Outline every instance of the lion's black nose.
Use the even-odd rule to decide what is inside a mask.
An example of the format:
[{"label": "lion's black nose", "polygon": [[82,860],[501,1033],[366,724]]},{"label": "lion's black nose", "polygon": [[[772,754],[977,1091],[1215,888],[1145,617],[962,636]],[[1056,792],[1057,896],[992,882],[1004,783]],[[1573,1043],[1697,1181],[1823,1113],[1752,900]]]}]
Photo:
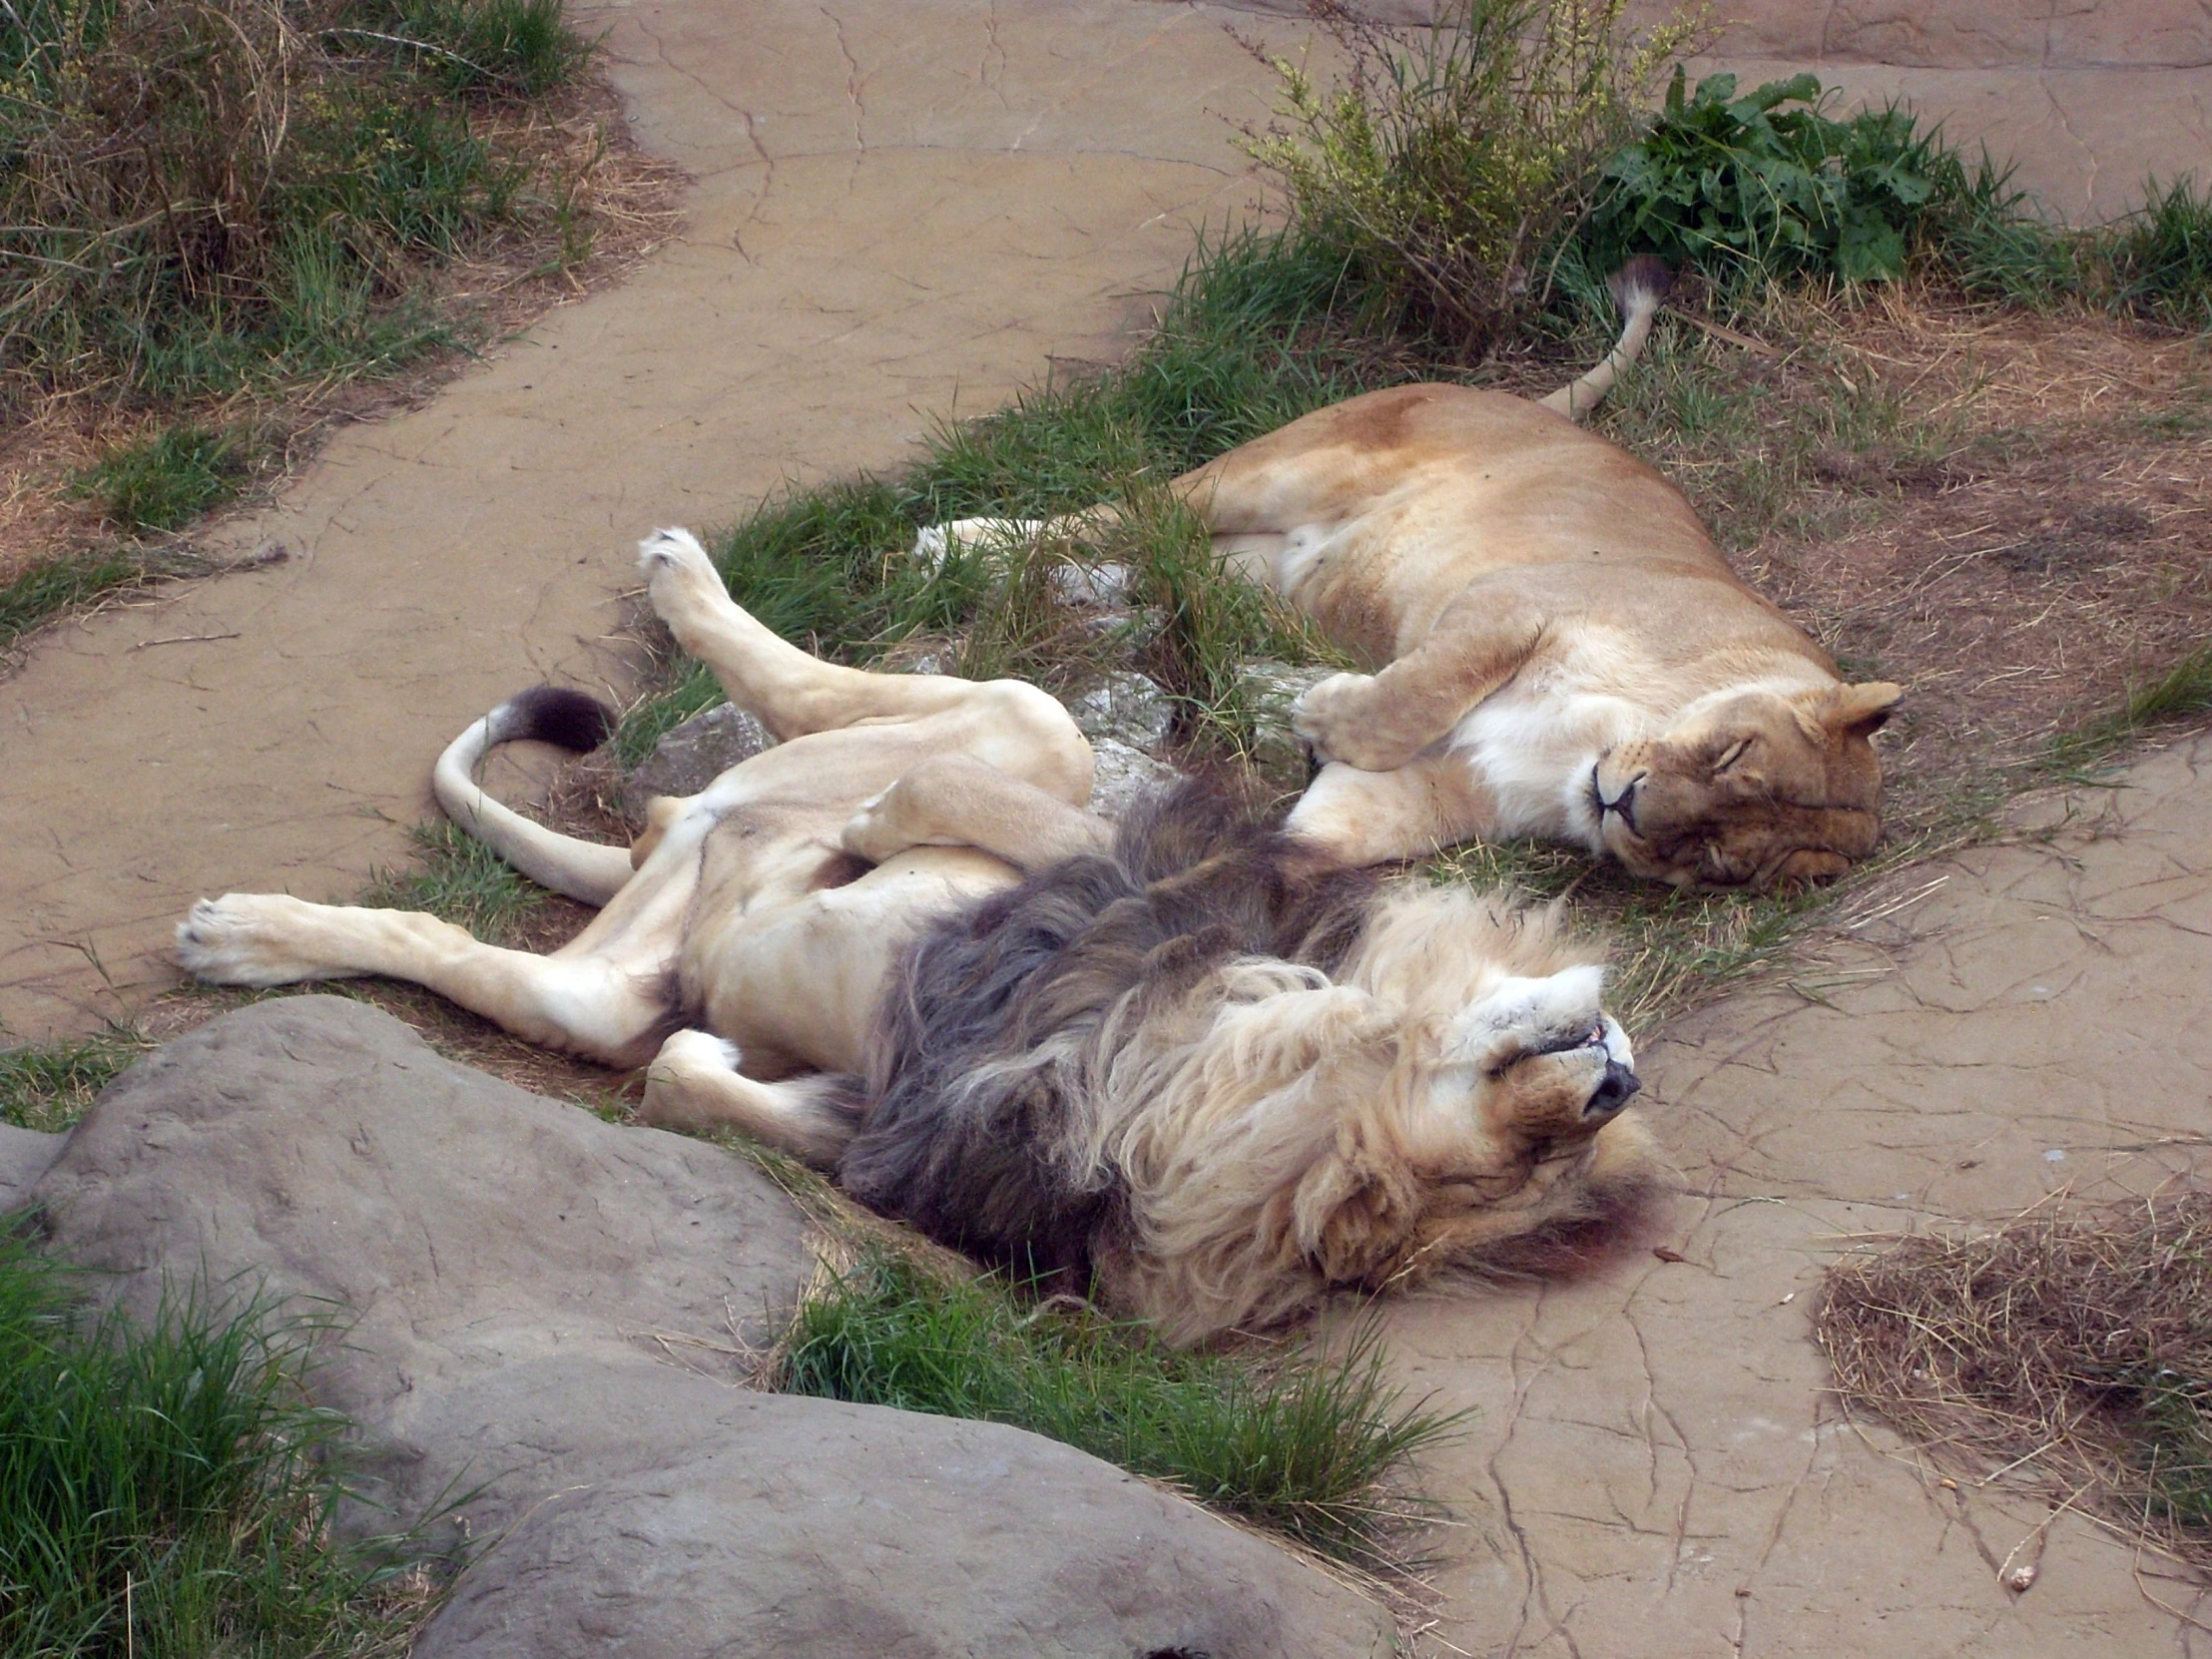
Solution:
[{"label": "lion's black nose", "polygon": [[1609,1059],[1604,1075],[1586,1105],[1583,1115],[1586,1120],[1606,1118],[1618,1112],[1640,1088],[1640,1078],[1627,1066]]}]

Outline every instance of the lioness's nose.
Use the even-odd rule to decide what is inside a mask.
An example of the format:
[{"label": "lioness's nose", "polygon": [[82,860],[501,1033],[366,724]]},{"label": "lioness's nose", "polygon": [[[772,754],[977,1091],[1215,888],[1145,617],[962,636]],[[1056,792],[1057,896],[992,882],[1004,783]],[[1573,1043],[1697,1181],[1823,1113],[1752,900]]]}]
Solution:
[{"label": "lioness's nose", "polygon": [[1619,814],[1633,830],[1635,827],[1633,812],[1634,802],[1640,785],[1648,775],[1640,773],[1622,787],[1620,794],[1615,799],[1603,803],[1606,812]]}]

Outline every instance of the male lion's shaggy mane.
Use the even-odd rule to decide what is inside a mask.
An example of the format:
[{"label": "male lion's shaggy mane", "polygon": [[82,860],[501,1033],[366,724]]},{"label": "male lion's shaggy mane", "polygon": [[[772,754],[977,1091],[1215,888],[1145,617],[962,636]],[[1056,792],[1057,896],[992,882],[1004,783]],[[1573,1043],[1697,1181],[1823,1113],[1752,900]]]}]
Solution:
[{"label": "male lion's shaggy mane", "polygon": [[1138,1074],[1164,1050],[1190,1050],[1226,1001],[1325,984],[1358,944],[1380,887],[1374,874],[1329,865],[1279,831],[1280,814],[1227,780],[1201,778],[1152,799],[1123,819],[1112,855],[1069,858],[929,929],[909,947],[884,990],[861,1129],[840,1158],[838,1181],[858,1199],[980,1258],[1085,1289],[1101,1254],[1120,1255],[1132,1246],[1127,1174],[1111,1146],[1143,1085]]}]

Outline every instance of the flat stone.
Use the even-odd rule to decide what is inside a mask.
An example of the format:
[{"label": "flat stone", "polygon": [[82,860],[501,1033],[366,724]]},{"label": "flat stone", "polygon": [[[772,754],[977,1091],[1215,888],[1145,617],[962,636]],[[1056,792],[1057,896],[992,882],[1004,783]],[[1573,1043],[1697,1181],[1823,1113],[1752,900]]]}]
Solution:
[{"label": "flat stone", "polygon": [[1078,727],[1094,743],[1109,739],[1149,754],[1157,754],[1167,742],[1174,719],[1174,705],[1157,683],[1141,673],[1117,671],[1095,687],[1069,702],[1068,707]]},{"label": "flat stone", "polygon": [[499,1381],[499,1455],[529,1459],[477,1506],[500,1541],[467,1572],[413,1650],[422,1659],[562,1659],[569,1655],[679,1656],[961,1656],[1050,1659],[1202,1652],[1220,1659],[1380,1659],[1394,1648],[1382,1610],[1258,1538],[1098,1460],[1012,1428],[827,1401],[755,1393],[690,1375],[610,1374],[551,1359]]},{"label": "flat stone", "polygon": [[1092,742],[1095,770],[1088,810],[1096,816],[1112,821],[1118,820],[1139,797],[1157,788],[1169,787],[1182,776],[1175,768],[1153,756],[1113,738],[1100,738]]}]

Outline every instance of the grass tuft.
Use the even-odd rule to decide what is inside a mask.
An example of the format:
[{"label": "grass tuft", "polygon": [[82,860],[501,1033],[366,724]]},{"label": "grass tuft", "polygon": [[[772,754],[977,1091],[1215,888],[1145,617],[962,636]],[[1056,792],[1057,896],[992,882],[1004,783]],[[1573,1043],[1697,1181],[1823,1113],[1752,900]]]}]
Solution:
[{"label": "grass tuft", "polygon": [[358,1659],[402,1655],[429,1598],[417,1551],[339,1549],[325,1535],[342,1421],[306,1402],[297,1385],[307,1332],[295,1326],[270,1336],[264,1307],[220,1315],[199,1296],[168,1300],[148,1330],[130,1330],[119,1317],[84,1315],[73,1282],[17,1239],[0,1235],[0,1649],[15,1659],[142,1654],[346,1654]]},{"label": "grass tuft", "polygon": [[[596,42],[577,35],[566,26],[564,0],[383,0],[361,7],[387,37],[381,44],[417,59],[413,67],[455,94],[490,90],[522,97],[538,97],[578,77],[596,52]],[[356,38],[369,43],[375,35],[364,29]]]},{"label": "grass tuft", "polygon": [[515,945],[550,894],[509,865],[497,852],[449,821],[441,818],[412,828],[408,833],[417,853],[411,867],[374,869],[359,901],[366,906],[426,912],[464,928],[482,942],[505,946]]},{"label": "grass tuft", "polygon": [[0,1123],[45,1132],[59,1132],[73,1126],[100,1094],[127,1067],[157,1045],[129,1027],[114,1026],[102,1034],[89,1038],[0,1049]]},{"label": "grass tuft", "polygon": [[1816,1327],[1846,1402],[1881,1415],[1947,1460],[2007,1471],[2199,1566],[2212,1565],[2212,1194],[2180,1192],[2118,1205],[2076,1206],[2057,1200],[1977,1238],[1908,1237],[1857,1253],[1832,1266]]},{"label": "grass tuft", "polygon": [[195,560],[123,546],[109,546],[36,566],[0,586],[0,655],[9,651],[20,639],[57,616],[86,607],[106,595],[133,588],[165,575],[182,573],[197,567]]},{"label": "grass tuft", "polygon": [[2088,781],[2120,759],[2128,748],[2150,731],[2212,712],[2212,644],[2187,656],[2159,679],[2131,690],[2118,710],[2059,735],[2050,743],[2041,769],[2060,780]]},{"label": "grass tuft", "polygon": [[124,532],[173,530],[236,494],[248,473],[247,444],[237,434],[190,421],[164,427],[152,434],[115,447],[72,480],[75,493],[98,500],[109,523]]},{"label": "grass tuft", "polygon": [[895,1251],[867,1249],[808,1298],[778,1352],[772,1385],[791,1392],[1012,1424],[1072,1445],[1140,1474],[1172,1482],[1198,1501],[1240,1516],[1325,1554],[1366,1567],[1388,1567],[1402,1526],[1426,1512],[1398,1483],[1415,1456],[1451,1437],[1462,1418],[1406,1405],[1384,1379],[1373,1336],[1361,1337],[1340,1359],[1299,1352],[1259,1361],[1244,1355],[1171,1353],[1142,1331],[1054,1301],[1025,1310],[996,1282],[941,1279]]}]

